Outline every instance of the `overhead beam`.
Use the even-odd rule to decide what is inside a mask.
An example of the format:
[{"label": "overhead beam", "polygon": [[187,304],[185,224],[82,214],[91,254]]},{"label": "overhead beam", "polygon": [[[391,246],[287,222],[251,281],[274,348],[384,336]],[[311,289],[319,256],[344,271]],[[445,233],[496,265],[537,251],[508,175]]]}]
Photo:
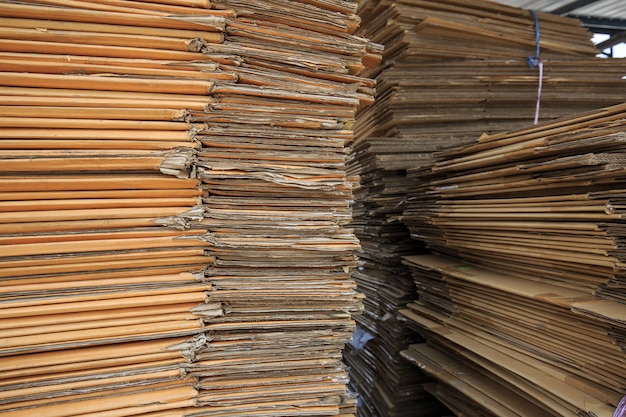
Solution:
[{"label": "overhead beam", "polygon": [[571,17],[579,19],[585,27],[594,32],[599,33],[607,33],[612,35],[620,32],[626,30],[626,20],[621,19],[598,18],[585,16],[575,15],[573,14],[568,17]]},{"label": "overhead beam", "polygon": [[565,15],[577,9],[599,1],[600,0],[575,0],[571,2],[551,11],[551,13],[561,15]]},{"label": "overhead beam", "polygon": [[625,42],[626,42],[626,31],[623,31],[613,35],[608,39],[604,41],[597,44],[596,47],[601,51],[606,50],[604,49],[610,48],[620,43]]}]

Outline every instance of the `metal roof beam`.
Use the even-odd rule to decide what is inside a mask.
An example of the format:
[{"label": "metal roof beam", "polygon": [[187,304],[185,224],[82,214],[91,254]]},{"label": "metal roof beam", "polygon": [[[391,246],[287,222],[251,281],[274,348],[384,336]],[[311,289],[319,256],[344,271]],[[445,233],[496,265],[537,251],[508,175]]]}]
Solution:
[{"label": "metal roof beam", "polygon": [[608,39],[604,41],[597,44],[596,47],[601,51],[614,46],[623,42],[626,42],[626,31],[623,31],[613,35]]},{"label": "metal roof beam", "polygon": [[577,9],[599,1],[600,0],[575,0],[571,2],[554,10],[551,11],[551,13],[561,15],[565,15]]},{"label": "metal roof beam", "polygon": [[620,32],[626,30],[626,20],[620,19],[597,18],[585,16],[575,15],[570,15],[570,17],[578,18],[583,24],[586,27],[592,31],[598,33],[607,33],[612,35]]}]

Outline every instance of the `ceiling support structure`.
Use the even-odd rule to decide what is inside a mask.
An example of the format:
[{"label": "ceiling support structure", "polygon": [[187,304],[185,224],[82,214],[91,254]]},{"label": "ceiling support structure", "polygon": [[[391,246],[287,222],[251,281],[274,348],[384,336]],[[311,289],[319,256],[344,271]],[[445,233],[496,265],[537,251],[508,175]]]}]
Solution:
[{"label": "ceiling support structure", "polygon": [[626,31],[621,31],[610,36],[610,38],[604,41],[597,44],[596,46],[599,51],[603,51],[623,42],[626,42]]},{"label": "ceiling support structure", "polygon": [[577,9],[599,1],[600,0],[575,0],[565,5],[551,11],[551,13],[561,15],[566,15],[572,11]]}]

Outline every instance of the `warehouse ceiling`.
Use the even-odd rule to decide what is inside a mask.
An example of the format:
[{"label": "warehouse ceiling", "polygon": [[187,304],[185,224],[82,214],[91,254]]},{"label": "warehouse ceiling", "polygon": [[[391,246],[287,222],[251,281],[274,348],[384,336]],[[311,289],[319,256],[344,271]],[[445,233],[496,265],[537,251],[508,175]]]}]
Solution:
[{"label": "warehouse ceiling", "polygon": [[605,40],[597,44],[598,48],[606,53],[611,54],[611,48],[626,41],[626,0],[496,0],[497,2],[513,6],[556,14],[580,19],[587,28],[593,33],[604,34],[610,36]]}]

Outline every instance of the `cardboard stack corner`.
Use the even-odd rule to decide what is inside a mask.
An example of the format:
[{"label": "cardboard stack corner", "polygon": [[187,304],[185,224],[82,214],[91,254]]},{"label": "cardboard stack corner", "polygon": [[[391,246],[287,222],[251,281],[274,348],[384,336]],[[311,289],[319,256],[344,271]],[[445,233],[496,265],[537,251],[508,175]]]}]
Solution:
[{"label": "cardboard stack corner", "polygon": [[217,2],[173,0],[158,2],[106,1],[4,3],[0,9],[0,365],[0,412],[12,416],[102,416],[353,415],[356,401],[346,390],[347,379],[340,353],[353,332],[352,313],[361,312],[361,298],[349,276],[359,243],[349,227],[353,179],[346,174],[344,145],[352,140],[355,111],[372,100],[374,82],[361,74],[379,60],[379,54],[364,38],[353,35],[357,25],[356,2],[236,1]]},{"label": "cardboard stack corner", "polygon": [[415,170],[410,203],[403,217],[413,232],[419,233],[433,251],[443,255],[408,256],[404,262],[412,268],[420,299],[402,312],[408,323],[428,340],[428,346],[414,345],[402,354],[439,381],[430,389],[452,409],[462,413],[478,408],[488,415],[602,416],[611,417],[623,394],[626,381],[624,342],[626,310],[624,290],[622,241],[624,237],[622,200],[624,195],[622,151],[626,121],[626,106],[621,104],[497,135],[485,135],[473,143],[439,152],[431,168]]},{"label": "cardboard stack corner", "polygon": [[[362,22],[358,33],[383,46],[382,63],[370,73],[376,80],[376,101],[357,115],[356,136],[351,148],[350,172],[360,176],[360,185],[355,192],[354,229],[361,242],[360,267],[353,274],[358,290],[366,295],[364,315],[356,319],[361,341],[346,348],[346,361],[351,367],[352,384],[361,395],[360,415],[439,415],[440,411],[424,392],[430,380],[400,358],[400,352],[413,342],[405,324],[397,320],[397,311],[419,296],[412,288],[407,265],[398,265],[398,259],[410,253],[424,253],[417,240],[433,226],[424,222],[409,231],[400,220],[411,198],[406,191],[415,183],[407,177],[407,171],[430,166],[435,152],[443,148],[473,141],[484,133],[495,133],[531,125],[539,104],[538,120],[543,121],[624,101],[624,75],[626,67],[624,61],[595,58],[596,50],[590,41],[591,35],[578,20],[537,12],[538,27],[530,11],[481,0],[461,1],[370,1],[361,2],[359,12]],[[529,66],[529,57],[539,54],[542,68]],[[539,49],[537,43],[537,29],[540,33]]]}]

